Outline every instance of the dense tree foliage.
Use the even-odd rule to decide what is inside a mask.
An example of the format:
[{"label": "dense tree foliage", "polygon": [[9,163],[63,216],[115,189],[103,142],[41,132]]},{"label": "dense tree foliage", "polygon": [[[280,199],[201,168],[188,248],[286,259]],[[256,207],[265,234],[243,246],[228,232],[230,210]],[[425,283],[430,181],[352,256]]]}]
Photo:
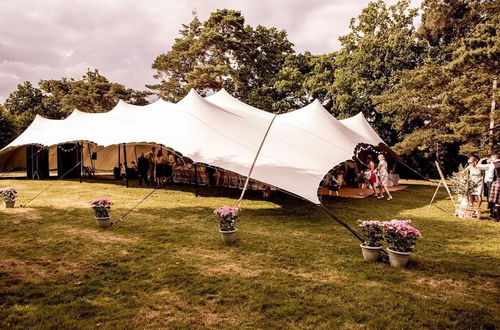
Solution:
[{"label": "dense tree foliage", "polygon": [[[390,116],[392,128],[399,132],[396,148],[401,153],[410,154],[414,157],[436,158],[449,163],[457,161],[457,151],[462,155],[474,155],[483,156],[492,150],[489,141],[490,108],[492,93],[492,83],[499,71],[500,39],[498,32],[500,13],[498,1],[452,1],[428,0],[423,3],[422,23],[416,35],[425,44],[425,50],[421,57],[422,64],[412,70],[401,71],[398,84],[388,87],[381,97],[376,97],[377,110]],[[498,131],[495,131],[493,144],[498,145]],[[498,111],[495,115],[498,124]]]},{"label": "dense tree foliage", "polygon": [[334,83],[335,59],[335,53],[320,55],[312,55],[309,51],[302,54],[294,54],[288,55],[281,69],[273,80],[273,87],[276,91],[277,98],[273,101],[273,112],[282,113],[305,106],[315,99],[318,99],[327,110],[332,110],[333,99],[330,86]]},{"label": "dense tree foliage", "polygon": [[409,1],[400,1],[395,5],[387,7],[383,1],[377,1],[369,4],[356,19],[351,20],[351,32],[340,38],[342,46],[336,57],[335,81],[331,87],[335,113],[340,117],[352,116],[361,111],[370,120],[384,140],[389,144],[393,144],[395,131],[386,123],[392,119],[386,117],[375,109],[373,97],[380,95],[398,82],[398,73],[415,68],[421,63],[422,46],[419,40],[415,38],[415,28],[413,23],[418,11],[409,8]]},{"label": "dense tree foliage", "polygon": [[16,90],[9,95],[2,107],[0,120],[2,131],[0,142],[2,147],[9,142],[15,134],[22,132],[33,120],[37,114],[52,119],[61,119],[66,117],[75,109],[87,112],[103,112],[111,110],[120,99],[133,104],[144,105],[148,103],[146,97],[151,93],[138,91],[125,87],[121,84],[109,82],[107,78],[99,74],[98,70],[89,71],[79,80],[64,78],[57,80],[41,80],[37,88],[28,82],[18,85]]},{"label": "dense tree foliage", "polygon": [[3,106],[0,105],[0,146],[3,146],[2,147],[6,145],[13,140],[16,134],[16,128],[14,120],[11,115],[6,112],[3,110]]},{"label": "dense tree foliage", "polygon": [[260,26],[253,28],[245,23],[244,18],[239,11],[223,9],[213,12],[207,21],[201,22],[195,14],[192,21],[180,30],[181,37],[176,39],[170,51],[160,55],[156,58],[152,66],[156,71],[155,78],[160,80],[159,84],[149,86],[162,98],[169,101],[177,101],[184,96],[193,88],[203,95],[225,88],[232,94],[246,102],[266,110],[272,110],[272,104],[276,98],[274,91],[271,87],[274,76],[278,73],[287,55],[293,53],[292,44],[287,39],[286,32]]}]

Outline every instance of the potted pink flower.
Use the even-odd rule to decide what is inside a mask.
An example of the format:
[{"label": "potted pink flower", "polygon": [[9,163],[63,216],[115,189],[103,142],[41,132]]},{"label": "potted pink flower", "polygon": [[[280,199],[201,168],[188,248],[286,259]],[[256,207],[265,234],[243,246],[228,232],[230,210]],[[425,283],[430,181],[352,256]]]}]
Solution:
[{"label": "potted pink flower", "polygon": [[385,240],[393,246],[387,248],[390,263],[392,267],[404,267],[408,261],[410,256],[417,241],[417,240],[421,238],[421,234],[419,230],[410,225],[411,220],[392,220],[383,223],[383,228]]},{"label": "potted pink flower", "polygon": [[111,206],[113,203],[112,201],[106,198],[99,198],[89,201],[89,203],[92,207],[95,213],[96,223],[98,227],[103,228],[107,228],[111,226],[110,217],[109,213]]},{"label": "potted pink flower", "polygon": [[7,187],[0,190],[0,195],[2,198],[4,206],[4,208],[13,208],[15,203],[15,199],[17,198],[17,191],[15,188],[11,187]]},{"label": "potted pink flower", "polygon": [[359,227],[361,228],[361,232],[364,238],[364,242],[360,245],[362,252],[363,257],[366,262],[376,262],[379,257],[380,253],[383,249],[382,242],[384,238],[383,223],[379,221],[370,220],[372,221],[360,221]]},{"label": "potted pink flower", "polygon": [[219,230],[221,237],[226,244],[231,244],[235,242],[237,238],[236,233],[237,230],[235,226],[237,218],[240,208],[236,206],[225,206],[214,210],[214,214],[218,217],[220,227]]}]

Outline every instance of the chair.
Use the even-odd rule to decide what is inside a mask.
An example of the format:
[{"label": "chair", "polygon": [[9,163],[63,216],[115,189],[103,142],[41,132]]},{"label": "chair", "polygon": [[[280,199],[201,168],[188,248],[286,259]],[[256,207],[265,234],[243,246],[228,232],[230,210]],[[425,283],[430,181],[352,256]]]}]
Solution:
[{"label": "chair", "polygon": [[201,185],[207,185],[208,181],[208,176],[207,178],[206,172],[202,171],[198,171],[198,184]]},{"label": "chair", "polygon": [[83,167],[84,173],[83,173],[85,177],[90,177],[88,178],[95,176],[95,172],[94,168],[93,168],[90,166],[85,166]]},{"label": "chair", "polygon": [[230,172],[228,172],[229,178],[229,180],[228,187],[233,188],[238,188],[239,186],[239,177],[236,173]]}]

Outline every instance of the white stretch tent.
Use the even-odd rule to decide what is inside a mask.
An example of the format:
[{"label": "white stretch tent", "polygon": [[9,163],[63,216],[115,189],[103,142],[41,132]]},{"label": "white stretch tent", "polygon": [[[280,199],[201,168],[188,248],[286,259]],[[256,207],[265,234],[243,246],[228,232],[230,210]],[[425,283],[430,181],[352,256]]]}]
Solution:
[{"label": "white stretch tent", "polygon": [[123,143],[134,144],[155,143],[177,150],[194,161],[220,167],[247,176],[261,144],[263,145],[251,174],[252,178],[290,192],[316,204],[320,204],[317,194],[318,185],[328,171],[342,162],[352,159],[356,146],[360,143],[378,145],[383,142],[361,113],[349,119],[335,120],[317,100],[303,108],[285,114],[275,115],[252,107],[234,98],[224,90],[204,99],[193,90],[176,105],[161,100],[146,106],[136,106],[120,101],[115,108],[106,113],[86,113],[76,110],[65,120],[51,120],[38,116],[22,134],[2,150],[1,154],[18,147],[33,144],[52,146],[63,143],[82,141],[92,142],[103,148]]}]

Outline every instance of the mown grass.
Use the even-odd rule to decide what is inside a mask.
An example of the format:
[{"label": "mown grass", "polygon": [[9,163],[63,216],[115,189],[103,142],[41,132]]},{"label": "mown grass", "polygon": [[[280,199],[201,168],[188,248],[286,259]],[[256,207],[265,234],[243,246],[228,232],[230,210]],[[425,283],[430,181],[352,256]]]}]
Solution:
[{"label": "mown grass", "polygon": [[[190,187],[174,187],[170,190],[159,190],[114,228],[107,230],[97,228],[87,201],[96,197],[109,197],[115,201],[112,216],[116,219],[147,193],[147,189],[100,182],[60,181],[26,207],[0,211],[0,327],[5,328],[213,328],[336,328],[413,329],[417,328],[492,329],[499,324],[498,276],[500,255],[498,222],[456,219],[435,208],[426,208],[435,187],[415,184],[403,191],[395,192],[393,201],[332,199],[326,205],[353,227],[358,219],[375,219],[410,218],[424,235],[407,269],[394,269],[383,263],[367,264],[362,261],[358,242],[317,207],[289,196],[279,195],[263,202],[251,194],[244,203],[238,226],[240,241],[234,246],[225,246],[217,233],[217,223],[212,214],[214,208],[235,202],[239,193],[225,190],[201,190],[202,197],[195,197]],[[3,180],[0,185],[17,187],[20,194],[17,205],[24,203],[52,182]],[[438,195],[438,206],[450,212],[453,208],[443,189]]]}]

